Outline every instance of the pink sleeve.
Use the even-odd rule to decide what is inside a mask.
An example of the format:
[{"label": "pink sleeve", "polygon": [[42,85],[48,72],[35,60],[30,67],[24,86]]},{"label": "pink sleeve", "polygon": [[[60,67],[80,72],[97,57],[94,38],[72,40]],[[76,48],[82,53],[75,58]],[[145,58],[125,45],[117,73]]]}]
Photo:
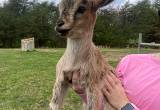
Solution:
[{"label": "pink sleeve", "polygon": [[137,109],[133,109],[136,110],[141,110],[139,108],[135,108]]},{"label": "pink sleeve", "polygon": [[123,58],[122,59],[119,63],[116,68],[116,75],[121,81],[122,83],[124,79],[124,75],[127,68],[127,66],[129,62],[129,56],[127,56]]},{"label": "pink sleeve", "polygon": [[[123,86],[125,72],[130,61],[130,56],[129,55],[123,58],[122,59],[118,65],[117,64],[116,70],[116,74],[118,78],[118,80],[119,78],[122,83]],[[132,103],[131,102],[132,106],[136,109],[133,110],[141,110],[139,108]]]}]

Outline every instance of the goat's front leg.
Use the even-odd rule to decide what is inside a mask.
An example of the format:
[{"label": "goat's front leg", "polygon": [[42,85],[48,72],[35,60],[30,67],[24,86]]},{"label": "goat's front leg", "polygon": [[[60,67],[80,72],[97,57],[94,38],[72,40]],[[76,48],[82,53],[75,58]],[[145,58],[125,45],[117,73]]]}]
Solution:
[{"label": "goat's front leg", "polygon": [[50,103],[50,110],[59,110],[62,105],[64,97],[67,91],[68,85],[64,82],[66,81],[61,81],[57,80],[54,86],[52,99]]},{"label": "goat's front leg", "polygon": [[87,110],[104,110],[104,98],[102,92],[97,88],[98,89],[87,90]]}]

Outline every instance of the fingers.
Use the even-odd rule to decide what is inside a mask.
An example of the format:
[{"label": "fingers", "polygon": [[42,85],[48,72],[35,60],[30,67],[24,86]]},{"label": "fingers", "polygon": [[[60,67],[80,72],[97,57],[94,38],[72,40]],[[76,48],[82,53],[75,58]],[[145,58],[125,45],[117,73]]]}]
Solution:
[{"label": "fingers", "polygon": [[108,91],[108,93],[112,92],[113,88],[114,88],[118,85],[121,84],[120,80],[117,78],[115,78],[117,77],[112,74],[108,74],[106,78],[106,80],[105,78],[103,82],[103,86],[102,90]]},{"label": "fingers", "polygon": [[111,76],[113,80],[117,80],[116,76],[113,74],[109,74],[110,78]]},{"label": "fingers", "polygon": [[106,80],[105,79],[105,84],[103,89],[106,89],[106,91],[110,92],[113,88],[111,84]]},{"label": "fingers", "polygon": [[101,86],[102,90],[106,89],[106,91],[111,91],[115,85],[115,83],[112,77],[108,75],[107,74],[106,78],[104,78],[101,84]]},{"label": "fingers", "polygon": [[111,76],[115,84],[121,84],[121,81],[113,74],[109,74],[110,78]]},{"label": "fingers", "polygon": [[106,88],[103,88],[102,91],[105,96],[105,97],[109,97],[110,93],[109,92]]},{"label": "fingers", "polygon": [[107,81],[112,88],[114,88],[114,87],[116,83],[113,77],[114,76],[108,75],[107,76]]}]

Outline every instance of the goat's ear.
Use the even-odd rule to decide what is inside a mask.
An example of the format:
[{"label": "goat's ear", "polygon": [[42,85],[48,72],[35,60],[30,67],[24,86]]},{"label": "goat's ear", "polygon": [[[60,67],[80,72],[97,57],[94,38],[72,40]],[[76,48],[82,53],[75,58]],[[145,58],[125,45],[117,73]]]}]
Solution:
[{"label": "goat's ear", "polygon": [[115,0],[93,0],[93,4],[94,6],[93,7],[97,9],[99,8],[107,5],[113,1]]},{"label": "goat's ear", "polygon": [[114,1],[115,0],[101,0],[101,3],[100,1],[99,7],[102,7],[107,5]]}]

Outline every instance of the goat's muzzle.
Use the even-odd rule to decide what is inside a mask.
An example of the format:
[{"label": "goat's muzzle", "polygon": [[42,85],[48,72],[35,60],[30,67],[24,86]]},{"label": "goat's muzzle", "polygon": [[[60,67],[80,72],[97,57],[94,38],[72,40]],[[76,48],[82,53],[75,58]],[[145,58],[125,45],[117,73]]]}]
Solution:
[{"label": "goat's muzzle", "polygon": [[71,30],[67,28],[66,29],[64,25],[65,25],[64,21],[60,20],[57,22],[56,28],[55,26],[55,30],[62,36],[66,36],[69,32]]},{"label": "goat's muzzle", "polygon": [[57,27],[55,29],[61,36],[65,36],[69,33],[70,29],[64,29],[60,27],[55,26]]}]

